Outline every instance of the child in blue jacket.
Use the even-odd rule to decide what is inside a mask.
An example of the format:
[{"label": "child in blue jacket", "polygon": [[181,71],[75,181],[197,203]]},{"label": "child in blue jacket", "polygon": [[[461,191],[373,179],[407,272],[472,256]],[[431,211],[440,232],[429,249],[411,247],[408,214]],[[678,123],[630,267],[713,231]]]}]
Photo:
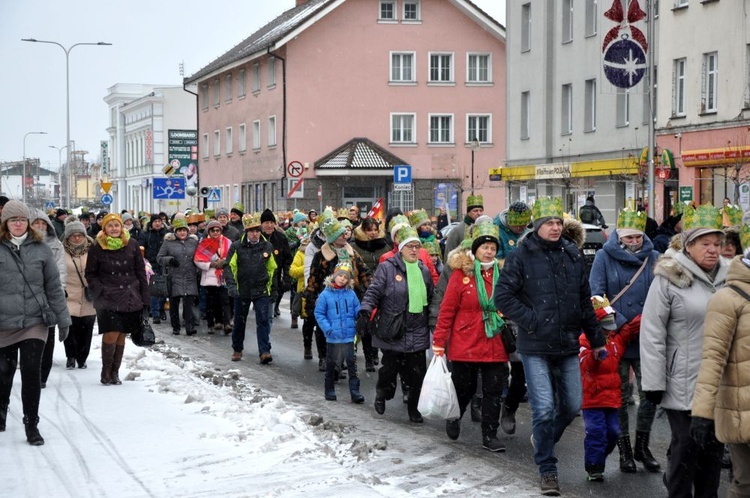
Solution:
[{"label": "child in blue jacket", "polygon": [[325,400],[333,401],[337,399],[334,386],[336,366],[346,361],[348,373],[350,396],[353,403],[362,403],[366,400],[359,392],[360,384],[355,363],[354,342],[356,331],[356,320],[361,305],[352,287],[353,283],[351,267],[347,260],[337,265],[332,275],[325,279],[325,288],[318,298],[315,308],[315,318],[319,327],[324,333],[327,341],[326,354],[325,386]]}]

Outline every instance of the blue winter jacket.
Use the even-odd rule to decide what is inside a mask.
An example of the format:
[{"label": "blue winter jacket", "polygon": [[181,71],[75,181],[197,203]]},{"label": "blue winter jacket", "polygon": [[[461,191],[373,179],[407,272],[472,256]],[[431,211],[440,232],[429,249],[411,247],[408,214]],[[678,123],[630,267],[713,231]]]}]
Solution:
[{"label": "blue winter jacket", "polygon": [[590,301],[591,293],[582,254],[575,243],[563,238],[557,243],[551,244],[544,241],[533,232],[522,240],[516,249],[506,256],[505,264],[495,287],[495,306],[507,317],[518,325],[517,351],[522,354],[560,356],[577,355],[579,351],[579,337],[582,329],[593,348],[602,347],[606,342]]},{"label": "blue winter jacket", "polygon": [[500,245],[496,254],[496,258],[501,260],[505,259],[508,254],[515,249],[521,237],[530,231],[527,227],[521,234],[517,234],[512,231],[507,224],[507,209],[499,214],[494,219],[494,223],[499,229],[499,235]]},{"label": "blue winter jacket", "polygon": [[[610,301],[628,284],[639,269],[648,256],[648,263],[637,279],[623,295],[612,305],[616,312],[616,320],[618,329],[623,325],[642,313],[650,286],[654,278],[653,268],[657,260],[661,255],[659,251],[655,250],[652,242],[645,234],[643,245],[640,251],[634,255],[621,246],[617,232],[614,232],[596,255],[590,273],[589,279],[592,295],[606,295]],[[629,343],[623,358],[635,359],[640,357],[639,346],[639,335]]]},{"label": "blue winter jacket", "polygon": [[315,306],[315,318],[319,327],[324,333],[328,343],[349,343],[354,341],[356,330],[356,319],[361,306],[353,289],[349,287],[341,289],[333,288],[330,275],[326,280],[326,286],[319,296]]}]

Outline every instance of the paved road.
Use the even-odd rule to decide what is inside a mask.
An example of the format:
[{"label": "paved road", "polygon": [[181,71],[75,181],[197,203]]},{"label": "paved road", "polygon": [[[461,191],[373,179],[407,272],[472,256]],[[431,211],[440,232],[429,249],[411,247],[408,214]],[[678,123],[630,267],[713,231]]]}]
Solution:
[{"label": "paved road", "polygon": [[[481,448],[481,426],[464,416],[460,438],[455,443],[447,439],[443,421],[428,420],[421,426],[409,422],[405,404],[400,401],[400,395],[388,402],[384,416],[377,415],[372,407],[374,398],[376,373],[364,372],[364,359],[360,350],[358,357],[362,393],[366,399],[365,406],[348,403],[348,387],[344,380],[337,384],[338,403],[326,402],[323,396],[323,373],[318,371],[317,360],[303,360],[302,329],[289,329],[288,298],[282,305],[282,316],[274,320],[271,339],[274,362],[269,366],[259,366],[252,309],[249,314],[243,361],[231,362],[231,338],[222,334],[207,335],[205,322],[201,322],[198,334],[191,337],[171,335],[171,327],[165,323],[155,326],[158,336],[179,347],[185,355],[212,363],[222,370],[237,369],[254,384],[282,396],[287,401],[301,405],[344,423],[355,423],[364,430],[393,437],[414,438],[413,453],[421,455],[434,455],[441,465],[448,464],[458,472],[468,473],[489,468],[498,475],[482,477],[475,490],[482,494],[501,486],[504,480],[523,481],[531,488],[537,486],[538,476],[529,439],[531,432],[529,406],[522,403],[517,415],[517,430],[514,436],[500,435],[507,448],[505,453],[493,454]],[[619,471],[617,449],[608,459],[604,484],[587,482],[583,462],[584,421],[579,417],[567,430],[557,449],[560,482],[564,496],[633,497],[653,497],[666,496],[661,473],[649,473],[639,465],[637,474],[624,474]],[[652,434],[652,451],[664,468],[669,438],[669,429],[666,417],[659,417],[655,422]],[[724,470],[719,496],[724,496],[728,477]],[[631,430],[634,425],[635,406],[631,406]],[[411,468],[411,472],[426,471],[418,468]]]}]

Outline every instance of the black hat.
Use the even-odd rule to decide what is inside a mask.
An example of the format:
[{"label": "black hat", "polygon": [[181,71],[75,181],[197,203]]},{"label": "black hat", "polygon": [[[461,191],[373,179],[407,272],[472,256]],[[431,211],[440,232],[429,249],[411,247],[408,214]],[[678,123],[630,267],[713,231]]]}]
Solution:
[{"label": "black hat", "polygon": [[239,209],[236,207],[232,207],[230,211],[230,213],[234,213],[241,217],[242,217],[244,213]]},{"label": "black hat", "polygon": [[153,214],[152,214],[150,218],[150,222],[152,223],[156,220],[162,221],[161,220],[161,218],[159,214],[155,213]]},{"label": "black hat", "polygon": [[276,220],[275,216],[271,210],[267,208],[261,214],[260,219],[261,223],[269,221],[276,222]]},{"label": "black hat", "polygon": [[5,196],[0,196],[0,206],[4,206],[8,201],[9,203],[9,198]]},{"label": "black hat", "polygon": [[55,218],[63,215],[67,215],[68,213],[65,209],[61,208],[56,209]]},{"label": "black hat", "polygon": [[99,214],[96,215],[96,219],[101,219],[105,217],[108,213],[107,211],[103,210],[97,213]]}]

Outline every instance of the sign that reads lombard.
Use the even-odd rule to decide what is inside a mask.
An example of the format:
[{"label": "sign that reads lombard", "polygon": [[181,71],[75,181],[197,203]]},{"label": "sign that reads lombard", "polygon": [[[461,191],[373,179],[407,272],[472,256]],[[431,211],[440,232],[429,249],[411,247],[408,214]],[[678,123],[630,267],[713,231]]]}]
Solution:
[{"label": "sign that reads lombard", "polygon": [[197,130],[180,130],[168,129],[168,163],[173,166],[174,170],[171,174],[184,176],[187,186],[196,186],[198,179],[197,169],[198,159],[198,134]]},{"label": "sign that reads lombard", "polygon": [[547,165],[540,165],[535,167],[535,180],[571,178],[571,168],[570,164],[549,164]]}]

